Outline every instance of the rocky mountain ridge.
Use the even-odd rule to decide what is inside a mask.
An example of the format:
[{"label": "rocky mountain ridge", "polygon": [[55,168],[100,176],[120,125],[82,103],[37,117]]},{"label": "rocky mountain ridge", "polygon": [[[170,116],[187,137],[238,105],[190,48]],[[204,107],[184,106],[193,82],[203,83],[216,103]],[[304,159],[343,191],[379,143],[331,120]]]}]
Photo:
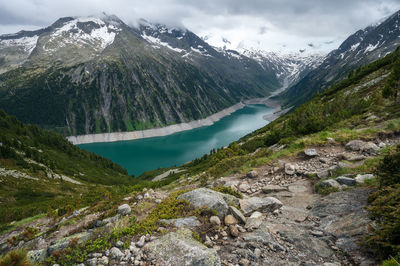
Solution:
[{"label": "rocky mountain ridge", "polygon": [[281,83],[289,86],[293,85],[303,78],[311,71],[319,66],[324,60],[326,55],[322,54],[313,54],[303,55],[300,53],[295,53],[285,54],[273,52],[269,52],[261,50],[247,49],[241,49],[240,53],[257,61],[264,67],[273,69]]},{"label": "rocky mountain ridge", "polygon": [[279,97],[287,104],[292,105],[298,105],[309,99],[315,94],[328,88],[333,84],[347,77],[351,71],[355,71],[359,67],[374,61],[385,56],[396,49],[400,44],[400,10],[383,21],[358,31],[349,37],[341,44],[339,48],[329,53],[321,64],[316,68],[310,72],[297,83],[292,86]]}]

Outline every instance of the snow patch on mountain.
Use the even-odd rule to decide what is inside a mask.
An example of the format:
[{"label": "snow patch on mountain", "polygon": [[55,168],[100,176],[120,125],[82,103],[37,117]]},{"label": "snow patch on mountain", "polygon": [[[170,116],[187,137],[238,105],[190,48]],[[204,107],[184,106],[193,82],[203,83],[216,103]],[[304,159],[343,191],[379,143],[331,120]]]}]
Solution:
[{"label": "snow patch on mountain", "polygon": [[[93,47],[96,50],[100,52],[113,43],[116,35],[121,30],[116,26],[117,24],[115,21],[111,24],[106,22],[99,18],[93,17],[79,17],[67,22],[61,27],[56,30],[51,34],[50,38],[43,48],[49,52],[55,52],[58,48],[67,46],[69,44],[80,46],[84,46],[88,45]],[[84,30],[80,24],[80,23],[84,23],[88,25],[91,23],[93,24],[91,30]]]},{"label": "snow patch on mountain", "polygon": [[36,36],[28,37],[24,37],[16,39],[9,39],[1,40],[0,43],[0,47],[10,47],[15,46],[22,47],[26,53],[30,54],[36,46],[39,36],[35,35]]},{"label": "snow patch on mountain", "polygon": [[173,47],[166,42],[163,42],[159,39],[155,37],[146,35],[145,31],[144,33],[143,31],[142,36],[143,38],[150,43],[154,45],[151,46],[155,48],[160,48],[160,46],[163,46],[174,51],[178,53],[181,53],[185,51],[185,50],[179,48]]},{"label": "snow patch on mountain", "polygon": [[261,50],[249,49],[243,49],[238,51],[243,55],[253,59],[257,61],[264,68],[271,68],[275,71],[277,78],[283,83],[286,79],[289,83],[290,86],[295,83],[309,72],[319,66],[323,61],[326,55],[324,54],[312,54],[306,55],[298,53],[292,53],[286,54],[275,52],[270,52]]}]

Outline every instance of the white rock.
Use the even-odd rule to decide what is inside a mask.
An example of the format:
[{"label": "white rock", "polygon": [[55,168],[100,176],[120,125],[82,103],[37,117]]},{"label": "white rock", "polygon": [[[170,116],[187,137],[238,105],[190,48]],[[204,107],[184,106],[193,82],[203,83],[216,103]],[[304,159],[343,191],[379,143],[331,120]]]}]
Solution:
[{"label": "white rock", "polygon": [[118,207],[118,213],[122,215],[126,215],[130,213],[131,213],[131,209],[129,205],[128,204],[124,204]]},{"label": "white rock", "polygon": [[121,251],[121,250],[116,247],[112,247],[114,248],[111,248],[110,253],[111,258],[118,259],[122,258],[124,255]]},{"label": "white rock", "polygon": [[285,166],[285,173],[289,175],[293,175],[295,174],[298,167],[297,164],[286,163]]},{"label": "white rock", "polygon": [[145,245],[145,241],[146,237],[145,236],[141,236],[141,237],[137,243],[136,241],[136,246],[140,248],[141,248]]},{"label": "white rock", "polygon": [[310,157],[314,157],[319,155],[318,154],[316,150],[314,149],[307,149],[304,151],[305,155],[306,155]]},{"label": "white rock", "polygon": [[210,223],[214,225],[220,226],[221,224],[221,222],[218,216],[211,216],[210,219]]},{"label": "white rock", "polygon": [[372,174],[363,174],[365,175],[358,174],[355,178],[356,182],[361,184],[362,183],[366,182],[364,181],[367,180],[372,179],[376,177]]}]

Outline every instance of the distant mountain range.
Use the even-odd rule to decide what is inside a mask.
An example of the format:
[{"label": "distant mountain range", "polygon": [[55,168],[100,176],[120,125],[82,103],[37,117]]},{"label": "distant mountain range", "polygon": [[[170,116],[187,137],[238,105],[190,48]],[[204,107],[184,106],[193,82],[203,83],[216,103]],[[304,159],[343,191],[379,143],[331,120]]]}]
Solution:
[{"label": "distant mountain range", "polygon": [[275,74],[274,69],[262,66],[256,61],[233,51],[218,51],[187,29],[168,28],[163,25],[150,23],[142,20],[137,28],[129,26],[115,16],[104,16],[98,17],[73,17],[61,18],[49,27],[36,31],[24,31],[14,34],[0,36],[0,108],[26,122],[32,123],[61,132],[65,135],[137,130],[196,120],[208,116],[245,99],[267,96],[281,86]]},{"label": "distant mountain range", "polygon": [[373,25],[358,31],[349,37],[342,43],[338,49],[334,50],[327,55],[322,63],[318,67],[311,71],[297,83],[280,95],[280,99],[287,105],[299,105],[312,97],[316,93],[325,89],[348,76],[350,70],[355,70],[360,66],[367,64],[385,56],[396,49],[400,44],[400,10],[381,23]]}]

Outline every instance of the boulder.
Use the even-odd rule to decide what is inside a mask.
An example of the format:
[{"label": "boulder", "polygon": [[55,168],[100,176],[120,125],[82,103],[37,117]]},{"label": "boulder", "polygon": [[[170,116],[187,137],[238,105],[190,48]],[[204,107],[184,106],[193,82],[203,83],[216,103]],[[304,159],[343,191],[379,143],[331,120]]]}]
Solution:
[{"label": "boulder", "polygon": [[289,175],[293,175],[295,174],[298,167],[297,168],[297,164],[286,163],[285,166],[285,173]]},{"label": "boulder", "polygon": [[326,179],[328,180],[325,180],[321,182],[320,183],[321,186],[324,187],[329,187],[340,188],[340,184],[335,180],[331,179]]},{"label": "boulder", "polygon": [[249,184],[247,182],[245,183],[241,183],[238,188],[239,191],[242,192],[247,192],[250,188]]},{"label": "boulder", "polygon": [[364,144],[362,148],[362,151],[370,154],[374,154],[378,152],[380,149],[375,143],[371,142],[368,142]]},{"label": "boulder", "polygon": [[336,178],[336,180],[338,183],[350,186],[354,186],[356,184],[356,180],[355,179],[343,176],[340,176]]},{"label": "boulder", "polygon": [[318,154],[316,150],[314,149],[306,149],[304,152],[306,156],[310,157],[314,157],[319,155]]},{"label": "boulder", "polygon": [[246,176],[249,178],[257,178],[258,177],[258,173],[254,170],[253,170],[249,172],[248,172]]},{"label": "boulder", "polygon": [[230,215],[225,216],[224,221],[224,223],[226,226],[235,225],[238,223],[237,219],[232,215],[228,214]]},{"label": "boulder", "polygon": [[246,223],[246,219],[245,217],[240,210],[239,210],[235,207],[234,206],[230,206],[229,208],[230,212],[239,222],[244,224]]},{"label": "boulder", "polygon": [[360,184],[365,182],[365,180],[373,179],[376,177],[372,174],[365,174],[363,175],[359,174],[355,177],[355,181]]},{"label": "boulder", "polygon": [[267,194],[270,193],[276,192],[287,191],[287,189],[288,188],[277,185],[267,185],[262,188],[262,191]]},{"label": "boulder", "polygon": [[47,255],[47,250],[45,249],[42,249],[38,250],[32,250],[27,253],[27,257],[28,257],[30,261],[36,264],[38,264],[46,259]]},{"label": "boulder", "polygon": [[210,219],[210,223],[214,225],[219,226],[221,225],[221,222],[218,216],[211,216]]},{"label": "boulder", "polygon": [[128,215],[131,211],[131,209],[129,205],[128,204],[124,204],[118,207],[118,213],[121,215]]},{"label": "boulder", "polygon": [[238,205],[239,201],[236,197],[205,188],[200,188],[183,194],[178,197],[178,199],[185,199],[195,207],[198,208],[204,207],[208,209],[213,209],[217,211],[220,218],[224,218],[227,213],[229,209],[229,205]]},{"label": "boulder", "polygon": [[317,176],[319,179],[323,179],[329,177],[329,173],[330,174],[328,170],[324,170],[319,172],[318,171]]},{"label": "boulder", "polygon": [[185,229],[180,229],[175,232],[171,232],[152,242],[144,247],[148,252],[150,259],[152,259],[154,264],[159,265],[169,265],[173,266],[190,265],[219,266],[221,265],[220,259],[215,249],[208,248],[193,238],[191,230]]},{"label": "boulder", "polygon": [[124,253],[119,249],[120,248],[115,247],[111,248],[110,253],[110,257],[114,259],[121,259],[124,255]]},{"label": "boulder", "polygon": [[71,240],[76,239],[77,239],[78,244],[81,244],[89,240],[93,237],[93,233],[88,231],[80,233],[79,233],[63,238],[58,240],[52,245],[48,247],[47,252],[49,254],[53,253],[55,251],[59,251],[64,249],[67,248]]},{"label": "boulder", "polygon": [[99,266],[100,265],[108,265],[109,263],[109,261],[108,257],[104,256],[100,258],[99,258],[97,262]]},{"label": "boulder", "polygon": [[247,220],[247,222],[245,226],[246,229],[256,229],[260,227],[262,223],[262,217],[263,215],[259,212],[255,211],[257,212],[252,213],[252,214]]},{"label": "boulder", "polygon": [[283,205],[279,200],[273,197],[268,197],[262,198],[256,197],[253,197],[249,198],[240,200],[240,206],[243,211],[245,216],[255,211],[266,211],[271,212],[282,207]]},{"label": "boulder", "polygon": [[353,140],[349,142],[345,145],[345,147],[346,149],[352,151],[362,151],[362,147],[364,146],[365,142],[360,140]]},{"label": "boulder", "polygon": [[140,237],[139,241],[136,242],[136,246],[139,248],[142,248],[145,244],[146,236],[141,236],[141,239]]},{"label": "boulder", "polygon": [[175,219],[171,219],[165,220],[167,219],[162,219],[161,218],[160,223],[162,223],[175,226],[175,227],[180,228],[186,227],[191,228],[199,226],[201,224],[199,220],[194,216],[190,216],[192,217],[187,217]]}]

